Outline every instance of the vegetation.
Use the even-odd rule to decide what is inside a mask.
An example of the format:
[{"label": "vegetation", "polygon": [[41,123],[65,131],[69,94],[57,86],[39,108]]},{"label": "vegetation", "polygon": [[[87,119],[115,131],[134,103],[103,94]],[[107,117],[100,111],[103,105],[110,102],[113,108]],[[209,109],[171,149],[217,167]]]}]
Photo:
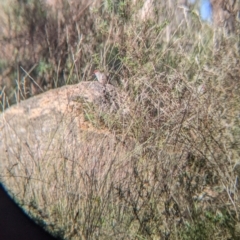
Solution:
[{"label": "vegetation", "polygon": [[[2,90],[1,95],[3,109],[16,102],[52,88],[81,81],[89,80],[95,67],[109,72],[112,81],[126,94],[131,116],[123,120],[120,111],[114,113],[94,111],[94,105],[86,108],[88,119],[93,119],[96,128],[107,128],[110,132],[123,136],[128,141],[135,143],[129,152],[127,169],[112,169],[110,163],[108,171],[103,172],[102,181],[95,185],[96,175],[82,176],[80,168],[76,163],[74,172],[67,172],[65,160],[48,166],[58,170],[47,176],[48,182],[35,182],[36,189],[47,188],[50,181],[54,181],[56,187],[50,203],[32,196],[22,200],[24,207],[39,221],[47,222],[47,229],[64,239],[197,239],[239,239],[239,187],[238,180],[240,132],[240,83],[238,41],[236,35],[220,38],[219,49],[215,49],[213,39],[214,31],[208,24],[201,21],[194,7],[178,21],[174,17],[177,9],[166,8],[163,3],[156,7],[152,19],[139,20],[139,10],[142,5],[129,0],[120,1],[103,1],[94,7],[83,1],[75,1],[71,4],[66,0],[61,0],[57,8],[52,8],[37,0],[16,1],[15,6],[6,8],[6,18],[2,18],[5,27],[2,31],[1,42],[1,60],[0,64]],[[118,181],[114,180],[113,175],[120,170],[127,173]],[[74,189],[75,194],[66,193],[68,189]],[[43,221],[42,211],[48,212]],[[84,192],[81,196],[81,188],[84,184]]]}]

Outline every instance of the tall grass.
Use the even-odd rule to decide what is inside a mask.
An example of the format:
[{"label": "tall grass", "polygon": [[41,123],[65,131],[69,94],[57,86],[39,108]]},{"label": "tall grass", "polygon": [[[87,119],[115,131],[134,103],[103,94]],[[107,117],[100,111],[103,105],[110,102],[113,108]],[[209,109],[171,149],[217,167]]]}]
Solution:
[{"label": "tall grass", "polygon": [[[239,102],[240,90],[238,53],[236,47],[238,40],[235,35],[221,40],[219,50],[215,52],[213,41],[213,31],[210,26],[200,21],[196,10],[190,8],[186,17],[180,23],[173,18],[176,9],[169,9],[158,5],[152,19],[140,22],[138,16],[140,7],[129,1],[106,1],[94,7],[83,1],[75,2],[71,4],[63,0],[57,9],[52,9],[38,1],[33,0],[25,3],[18,2],[9,12],[11,26],[7,24],[8,36],[3,35],[1,43],[5,44],[5,39],[15,58],[8,58],[3,68],[12,69],[7,76],[12,83],[5,93],[6,102],[15,102],[34,94],[35,80],[43,91],[49,88],[90,79],[90,74],[95,67],[109,72],[111,81],[125,94],[126,98],[118,111],[110,112],[106,109],[100,112],[89,106],[84,110],[94,120],[97,133],[82,139],[81,143],[75,142],[59,147],[59,151],[46,160],[38,163],[41,170],[36,170],[30,179],[25,177],[19,182],[18,176],[26,170],[27,164],[13,174],[16,179],[15,186],[25,190],[20,195],[25,208],[39,221],[45,216],[44,221],[48,223],[47,228],[65,239],[232,239],[238,239],[239,213],[238,176],[237,167],[239,163]],[[122,113],[127,104],[129,111],[123,120]],[[106,139],[99,132],[102,128],[107,132]],[[66,159],[61,151],[67,151],[70,157]],[[5,182],[9,179],[4,175]]]}]

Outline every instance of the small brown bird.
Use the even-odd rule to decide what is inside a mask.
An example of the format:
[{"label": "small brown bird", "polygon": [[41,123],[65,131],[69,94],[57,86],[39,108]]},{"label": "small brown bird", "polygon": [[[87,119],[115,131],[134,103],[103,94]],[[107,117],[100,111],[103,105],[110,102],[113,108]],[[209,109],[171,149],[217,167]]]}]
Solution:
[{"label": "small brown bird", "polygon": [[101,84],[106,85],[108,81],[107,75],[106,74],[99,71],[100,70],[95,70],[94,73],[97,79]]}]

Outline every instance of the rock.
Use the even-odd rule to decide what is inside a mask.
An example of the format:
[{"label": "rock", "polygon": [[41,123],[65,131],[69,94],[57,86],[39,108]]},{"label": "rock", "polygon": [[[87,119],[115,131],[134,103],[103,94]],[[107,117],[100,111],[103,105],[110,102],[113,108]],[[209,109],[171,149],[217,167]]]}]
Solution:
[{"label": "rock", "polygon": [[[55,216],[57,206],[64,201],[68,201],[70,196],[84,199],[90,188],[94,188],[95,193],[104,196],[104,192],[109,191],[108,186],[103,185],[108,178],[117,185],[130,171],[127,166],[132,161],[128,154],[134,146],[133,141],[115,133],[103,126],[98,126],[91,117],[86,119],[88,109],[83,106],[89,107],[92,103],[98,111],[104,105],[111,109],[113,97],[118,98],[122,94],[111,85],[104,86],[97,82],[82,82],[78,84],[66,86],[46,92],[24,101],[4,111],[0,116],[0,179],[23,204],[29,211],[33,211],[35,216],[40,217],[50,215]],[[117,111],[117,107],[113,103],[113,111]],[[59,221],[59,214],[54,221]],[[111,97],[106,99],[106,93]],[[53,223],[53,217],[50,222]]]}]

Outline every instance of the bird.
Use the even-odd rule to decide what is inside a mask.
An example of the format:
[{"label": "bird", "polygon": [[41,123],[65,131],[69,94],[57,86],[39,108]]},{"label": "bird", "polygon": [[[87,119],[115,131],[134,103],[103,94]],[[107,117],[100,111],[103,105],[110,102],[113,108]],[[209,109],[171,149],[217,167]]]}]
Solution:
[{"label": "bird", "polygon": [[197,91],[198,94],[202,95],[202,94],[206,93],[206,88],[205,84],[200,84],[202,85],[198,86]]},{"label": "bird", "polygon": [[108,81],[108,78],[106,74],[102,72],[98,71],[100,70],[95,70],[94,73],[97,79],[102,85],[106,85]]}]

